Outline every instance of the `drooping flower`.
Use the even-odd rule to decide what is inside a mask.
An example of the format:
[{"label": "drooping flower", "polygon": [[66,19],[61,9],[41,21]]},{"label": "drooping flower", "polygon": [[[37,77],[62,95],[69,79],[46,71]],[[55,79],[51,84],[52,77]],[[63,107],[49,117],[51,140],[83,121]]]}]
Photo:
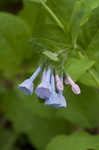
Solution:
[{"label": "drooping flower", "polygon": [[32,95],[34,86],[33,82],[38,75],[41,70],[41,66],[40,65],[37,69],[29,79],[27,79],[18,86],[18,87],[24,94],[29,95],[29,94]]},{"label": "drooping flower", "polygon": [[[65,107],[63,108],[67,107],[66,100],[62,93],[63,93],[63,90],[60,90],[59,88],[58,93],[58,98],[60,102],[60,107]],[[63,74],[60,78],[61,83],[63,84]]]},{"label": "drooping flower", "polygon": [[72,90],[76,95],[77,93],[77,95],[81,93],[80,88],[71,78],[72,77],[68,76],[65,81],[66,86],[68,84],[70,84],[72,86]]},{"label": "drooping flower", "polygon": [[47,99],[46,98],[45,105],[47,106],[51,106],[56,108],[61,107],[66,107],[66,101],[63,101],[66,99],[63,97],[62,96],[59,92],[58,95],[55,91],[55,86],[54,75],[52,75],[51,78],[51,86],[52,92],[51,96]]},{"label": "drooping flower", "polygon": [[57,108],[59,105],[57,99],[57,95],[55,91],[55,86],[54,75],[52,73],[51,78],[51,93],[50,97],[46,99],[45,104],[47,106],[51,106]]},{"label": "drooping flower", "polygon": [[39,98],[40,97],[41,99],[45,99],[50,97],[51,93],[51,87],[50,82],[51,70],[49,67],[47,71],[45,69],[43,73],[41,82],[38,86],[35,92]]}]

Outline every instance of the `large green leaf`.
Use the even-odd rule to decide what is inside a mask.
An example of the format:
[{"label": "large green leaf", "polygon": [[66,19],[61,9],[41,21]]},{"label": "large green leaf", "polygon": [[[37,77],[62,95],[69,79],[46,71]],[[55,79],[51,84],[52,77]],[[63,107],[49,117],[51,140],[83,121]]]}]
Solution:
[{"label": "large green leaf", "polygon": [[92,40],[93,40],[95,35],[98,31],[99,27],[99,7],[93,11],[92,12],[91,16],[90,17],[86,23],[82,26],[79,34],[78,41],[81,46],[81,48],[82,46],[84,50],[87,50],[89,45],[91,44]]},{"label": "large green leaf", "polygon": [[99,57],[99,29],[93,38],[88,46],[87,50],[86,50],[88,55],[90,58],[98,61]]},{"label": "large green leaf", "polygon": [[[60,0],[62,1],[58,0],[54,0],[56,1],[50,0],[48,0],[47,3],[49,7],[50,9],[51,7],[51,9],[60,20],[65,27],[65,31],[68,32],[69,30],[68,31],[69,27],[70,19],[73,9],[74,3],[75,5],[76,0]],[[68,33],[68,37],[69,39],[69,35]]]},{"label": "large green leaf", "polygon": [[87,22],[93,10],[99,6],[99,1],[97,0],[92,1],[94,0],[79,0],[81,1],[77,1],[75,4],[71,19],[71,28],[73,40],[74,44],[77,44],[75,43],[78,37],[78,35],[80,31],[80,26],[81,26]]},{"label": "large green leaf", "polygon": [[[24,21],[17,17],[10,14],[4,13],[0,13],[0,69],[1,69],[7,72],[11,73],[12,69],[13,71],[13,72],[18,69],[21,63],[25,58],[29,58],[31,56],[32,52],[31,46],[28,41],[31,37],[32,35],[28,26]],[[28,53],[27,51],[28,49]]]},{"label": "large green leaf", "polygon": [[38,29],[39,30],[35,31],[33,40],[35,39],[38,44],[41,43],[45,46],[47,46],[50,48],[48,49],[53,49],[54,51],[61,50],[67,47],[70,47],[70,43],[71,44],[68,38],[64,33],[64,32],[61,31],[57,25],[49,24],[46,24],[42,25],[42,28],[38,28]]},{"label": "large green leaf", "polygon": [[72,150],[85,150],[89,149],[87,150],[91,149],[89,150],[93,149],[98,150],[99,148],[99,141],[98,143],[99,139],[99,136],[93,136],[88,134],[88,133],[82,131],[78,131],[73,134],[69,136],[65,136],[65,135],[58,136],[53,139],[52,140],[48,145],[46,149],[47,150],[61,150],[59,149],[63,150],[67,150],[66,149],[70,150],[74,149]]},{"label": "large green leaf", "polygon": [[41,30],[42,24],[44,24],[45,20],[46,16],[45,18],[46,14],[45,11],[41,6],[41,4],[33,2],[30,0],[25,0],[23,1],[24,3],[24,8],[20,11],[19,16],[20,17],[30,26],[31,32],[35,32],[36,28],[38,31],[39,27]]},{"label": "large green leaf", "polygon": [[67,64],[65,66],[66,72],[71,76],[74,81],[76,81],[80,79],[80,75],[81,77],[86,71],[92,67],[95,63],[94,61],[91,61],[86,58],[80,59],[74,58],[70,58],[67,60]]},{"label": "large green leaf", "polygon": [[99,88],[99,81],[98,72],[96,72],[96,70],[94,68],[85,73],[81,76],[79,81],[84,84],[88,86],[92,86],[98,88]]}]

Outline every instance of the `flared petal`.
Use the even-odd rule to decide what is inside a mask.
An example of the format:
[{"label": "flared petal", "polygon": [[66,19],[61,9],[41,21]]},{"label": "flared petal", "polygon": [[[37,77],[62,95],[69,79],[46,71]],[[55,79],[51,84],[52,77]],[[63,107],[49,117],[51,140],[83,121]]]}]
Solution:
[{"label": "flared petal", "polygon": [[19,85],[18,87],[24,94],[29,95],[29,94],[32,95],[33,91],[33,83],[31,79],[28,79],[26,80]]},{"label": "flared petal", "polygon": [[37,96],[41,98],[42,99],[46,99],[50,97],[51,95],[52,90],[51,92],[51,87],[50,83],[46,82],[43,82],[39,85],[38,86],[35,92]]}]

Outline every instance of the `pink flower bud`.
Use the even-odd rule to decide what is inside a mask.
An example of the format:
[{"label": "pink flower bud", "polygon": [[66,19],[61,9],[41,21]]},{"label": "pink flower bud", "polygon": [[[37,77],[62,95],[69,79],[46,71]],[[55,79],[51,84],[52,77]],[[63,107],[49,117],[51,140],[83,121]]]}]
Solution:
[{"label": "pink flower bud", "polygon": [[70,84],[72,86],[75,84],[73,80],[71,79],[72,78],[68,76],[65,80],[65,84],[67,85]]},{"label": "pink flower bud", "polygon": [[57,82],[56,85],[57,89],[63,91],[63,86],[61,82]]},{"label": "pink flower bud", "polygon": [[56,85],[57,89],[63,91],[63,85],[58,75],[56,74],[55,78],[56,80]]},{"label": "pink flower bud", "polygon": [[68,76],[65,80],[65,84],[68,85],[69,83],[72,87],[72,91],[76,94],[80,94],[81,92],[79,86],[76,84],[75,83],[71,78],[71,77]]},{"label": "pink flower bud", "polygon": [[75,83],[72,87],[72,91],[76,94],[77,94],[77,95],[81,93],[79,86],[76,84]]}]

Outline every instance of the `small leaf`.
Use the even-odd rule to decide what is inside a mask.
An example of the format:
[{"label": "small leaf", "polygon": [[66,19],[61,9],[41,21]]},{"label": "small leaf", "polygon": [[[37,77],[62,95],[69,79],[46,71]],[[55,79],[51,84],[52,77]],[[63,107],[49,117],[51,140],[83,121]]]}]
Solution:
[{"label": "small leaf", "polygon": [[58,59],[57,54],[50,51],[44,51],[43,54],[47,56],[49,58],[54,61],[58,61]]}]

